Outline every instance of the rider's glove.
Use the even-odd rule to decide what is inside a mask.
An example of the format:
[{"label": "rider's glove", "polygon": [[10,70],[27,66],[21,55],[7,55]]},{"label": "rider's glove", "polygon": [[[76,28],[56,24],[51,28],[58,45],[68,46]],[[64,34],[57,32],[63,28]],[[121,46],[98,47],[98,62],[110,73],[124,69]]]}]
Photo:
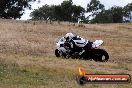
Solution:
[{"label": "rider's glove", "polygon": [[79,52],[79,55],[82,55],[85,51],[86,50],[81,50],[83,51]]}]

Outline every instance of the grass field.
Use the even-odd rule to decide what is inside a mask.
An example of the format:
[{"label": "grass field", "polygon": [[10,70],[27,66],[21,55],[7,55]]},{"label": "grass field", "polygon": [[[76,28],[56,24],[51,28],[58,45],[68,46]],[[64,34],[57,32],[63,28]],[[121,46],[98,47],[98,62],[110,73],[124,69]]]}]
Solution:
[{"label": "grass field", "polygon": [[[76,81],[76,78],[78,74],[78,67],[80,66],[86,69],[87,73],[92,74],[128,74],[132,75],[132,24],[130,23],[124,24],[126,23],[120,24],[84,24],[84,27],[80,27],[76,24],[63,23],[59,24],[55,23],[51,24],[47,24],[44,22],[36,22],[4,20],[1,19],[0,22],[0,88],[81,88],[79,87],[86,88],[132,88],[132,83],[128,84],[87,84],[83,86],[78,85]],[[86,38],[92,41],[94,41],[97,39],[101,39],[104,41],[104,45],[100,46],[100,48],[103,48],[109,53],[110,57],[109,61],[104,63],[100,62],[91,61],[87,60],[87,61],[84,60],[72,59],[56,58],[54,54],[55,44],[61,36],[62,36],[68,32],[73,32]]]}]

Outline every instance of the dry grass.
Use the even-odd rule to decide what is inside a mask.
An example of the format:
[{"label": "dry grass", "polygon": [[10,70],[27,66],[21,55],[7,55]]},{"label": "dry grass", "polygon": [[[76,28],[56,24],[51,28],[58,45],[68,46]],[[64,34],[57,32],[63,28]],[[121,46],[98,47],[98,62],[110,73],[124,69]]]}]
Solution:
[{"label": "dry grass", "polygon": [[[66,23],[61,23],[60,25],[56,23],[52,24],[47,24],[44,22],[28,22],[5,20],[0,20],[0,64],[1,62],[0,69],[1,73],[0,74],[0,87],[8,88],[12,87],[13,88],[18,87],[22,88],[25,87],[34,88],[38,87],[59,88],[78,88],[80,87],[76,82],[75,78],[78,73],[78,67],[81,66],[85,68],[88,74],[89,73],[97,74],[102,73],[107,73],[111,74],[126,73],[132,75],[132,38],[132,24],[87,24],[83,26],[85,27],[78,27],[77,23],[74,27],[72,24]],[[101,63],[92,61],[86,61],[82,60],[70,59],[56,58],[54,54],[55,44],[61,36],[68,32],[73,32],[86,38],[92,41],[96,40],[97,39],[101,39],[105,42],[103,46],[99,47],[107,50],[110,56],[110,60],[109,61],[105,63]],[[94,84],[88,84],[81,87],[98,88],[131,88],[132,84],[116,84],[112,85]]]}]

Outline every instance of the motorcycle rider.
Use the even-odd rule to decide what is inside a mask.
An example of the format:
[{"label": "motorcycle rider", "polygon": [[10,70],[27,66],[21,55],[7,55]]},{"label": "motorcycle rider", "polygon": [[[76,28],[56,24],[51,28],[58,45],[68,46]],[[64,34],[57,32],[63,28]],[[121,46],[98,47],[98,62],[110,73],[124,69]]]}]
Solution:
[{"label": "motorcycle rider", "polygon": [[67,33],[64,37],[66,40],[64,44],[64,47],[70,50],[71,50],[71,54],[76,54],[80,56],[85,52],[89,52],[88,51],[92,46],[92,42],[89,41],[77,35],[70,32],[71,33]]}]

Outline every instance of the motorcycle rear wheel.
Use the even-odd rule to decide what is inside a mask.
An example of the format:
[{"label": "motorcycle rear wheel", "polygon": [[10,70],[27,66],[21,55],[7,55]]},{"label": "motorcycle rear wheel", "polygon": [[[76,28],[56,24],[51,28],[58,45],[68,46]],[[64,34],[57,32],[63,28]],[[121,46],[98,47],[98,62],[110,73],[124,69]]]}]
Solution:
[{"label": "motorcycle rear wheel", "polygon": [[96,49],[94,52],[93,60],[103,62],[107,62],[109,58],[109,56],[107,52],[103,49]]}]

